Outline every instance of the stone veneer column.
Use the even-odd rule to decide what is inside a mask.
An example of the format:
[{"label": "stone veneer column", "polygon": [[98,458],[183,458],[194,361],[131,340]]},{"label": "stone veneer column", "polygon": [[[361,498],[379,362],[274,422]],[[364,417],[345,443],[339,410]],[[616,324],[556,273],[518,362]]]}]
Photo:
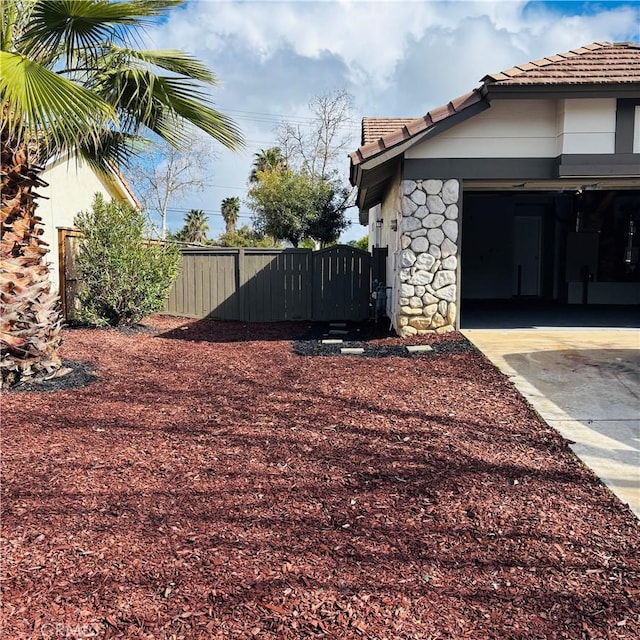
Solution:
[{"label": "stone veneer column", "polygon": [[402,193],[401,206],[402,217],[399,225],[401,249],[398,258],[397,285],[399,292],[397,322],[397,331],[402,337],[432,333],[444,333],[453,330],[456,318],[458,247],[458,207],[460,186],[457,179],[443,180],[403,180],[401,186]]}]

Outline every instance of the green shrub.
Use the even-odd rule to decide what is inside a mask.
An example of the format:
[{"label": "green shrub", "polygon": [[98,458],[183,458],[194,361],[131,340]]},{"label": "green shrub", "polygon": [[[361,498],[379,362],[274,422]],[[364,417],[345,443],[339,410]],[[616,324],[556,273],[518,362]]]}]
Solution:
[{"label": "green shrub", "polygon": [[77,259],[78,275],[82,282],[82,287],[79,297],[80,306],[79,317],[82,321],[99,326],[133,325],[146,315],[162,310],[178,272],[181,258],[178,247],[170,243],[150,242],[144,239],[145,220],[142,213],[128,204],[105,200],[100,194],[96,194],[91,210],[82,212],[76,216],[75,224],[83,234]]},{"label": "green shrub", "polygon": [[357,240],[352,240],[346,243],[347,245],[365,251],[369,251],[369,239],[367,235]]}]

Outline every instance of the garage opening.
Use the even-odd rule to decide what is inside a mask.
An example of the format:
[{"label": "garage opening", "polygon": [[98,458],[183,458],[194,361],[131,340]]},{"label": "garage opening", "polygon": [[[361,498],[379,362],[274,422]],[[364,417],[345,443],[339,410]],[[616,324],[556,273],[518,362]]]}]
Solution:
[{"label": "garage opening", "polygon": [[640,252],[640,190],[612,189],[608,190],[536,191],[472,191],[465,188],[462,221],[461,324],[466,328],[484,314],[487,322],[492,315],[498,320],[507,313],[515,320],[549,316],[549,321],[578,322],[579,317],[602,318],[595,326],[604,326],[613,322],[627,326],[640,316]]}]

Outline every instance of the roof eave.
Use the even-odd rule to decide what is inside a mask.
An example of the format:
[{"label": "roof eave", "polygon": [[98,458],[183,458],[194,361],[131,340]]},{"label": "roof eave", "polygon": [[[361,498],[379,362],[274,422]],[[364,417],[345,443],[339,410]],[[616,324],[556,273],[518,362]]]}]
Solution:
[{"label": "roof eave", "polygon": [[359,187],[357,202],[360,209],[360,220],[362,224],[367,224],[362,222],[364,216],[363,212],[380,203],[378,198],[369,199],[367,193],[369,185],[363,185],[366,173],[383,165],[392,162],[397,158],[402,155],[410,148],[424,140],[435,136],[487,109],[490,107],[486,92],[483,87],[477,90],[480,96],[479,100],[455,113],[433,124],[428,128],[397,144],[382,151],[376,155],[361,161],[357,164],[353,164],[354,156],[359,153],[350,154],[351,160],[350,178],[352,185]]},{"label": "roof eave", "polygon": [[490,99],[521,99],[526,98],[530,99],[569,98],[600,98],[609,97],[640,98],[640,82],[621,82],[619,83],[597,83],[539,84],[513,84],[507,85],[499,83],[490,83],[485,86]]}]

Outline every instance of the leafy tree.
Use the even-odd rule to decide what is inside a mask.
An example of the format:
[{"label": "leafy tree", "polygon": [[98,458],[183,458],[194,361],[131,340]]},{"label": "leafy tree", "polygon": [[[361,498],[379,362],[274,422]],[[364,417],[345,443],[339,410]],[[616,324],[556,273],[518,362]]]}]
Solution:
[{"label": "leafy tree", "polygon": [[352,240],[346,243],[347,245],[356,248],[360,249],[364,251],[369,251],[369,239],[367,235],[357,240]]},{"label": "leafy tree", "polygon": [[258,172],[257,181],[248,192],[248,202],[255,215],[254,225],[259,232],[288,242],[296,248],[303,238],[313,238],[325,244],[335,241],[347,224],[344,214],[344,200],[340,202],[342,194],[333,183],[326,180],[314,179],[305,173],[286,170],[282,172]]},{"label": "leafy tree", "polygon": [[343,90],[330,94],[317,96],[308,104],[313,115],[309,126],[284,122],[277,130],[278,146],[266,150],[282,160],[276,165],[266,161],[267,152],[263,151],[257,154],[250,180],[249,203],[255,214],[258,229],[297,246],[305,238],[310,238],[325,246],[335,243],[348,224],[344,212],[352,203],[352,190],[347,188],[336,167],[337,160],[353,141],[349,134],[351,126],[351,96]]},{"label": "leafy tree", "polygon": [[117,326],[134,324],[145,316],[162,309],[178,272],[181,258],[178,248],[172,243],[149,242],[144,239],[145,217],[141,212],[125,203],[105,200],[101,194],[97,194],[91,210],[78,214],[74,223],[83,233],[77,260],[77,266],[82,285],[80,296],[80,318],[91,324]]},{"label": "leafy tree", "polygon": [[335,244],[338,240],[342,232],[349,224],[345,212],[350,194],[350,190],[340,187],[338,182],[325,179],[317,182],[318,199],[316,201],[316,216],[310,220],[307,231],[307,236],[319,242],[322,248]]},{"label": "leafy tree", "polygon": [[206,242],[209,229],[206,215],[203,210],[192,209],[186,213],[184,225],[175,235],[176,240],[195,243],[202,243]]},{"label": "leafy tree", "polygon": [[282,245],[272,237],[264,235],[247,225],[243,225],[238,228],[223,234],[215,241],[215,245],[227,247],[253,247],[278,248]]},{"label": "leafy tree", "polygon": [[316,242],[311,238],[305,238],[300,241],[300,242],[298,246],[299,248],[304,249],[316,250],[317,246],[316,247]]},{"label": "leafy tree", "polygon": [[145,146],[143,151],[130,162],[127,173],[127,178],[132,185],[143,208],[150,212],[155,212],[160,218],[160,237],[164,240],[167,236],[167,210],[170,204],[177,196],[184,195],[191,196],[195,193],[201,192],[212,183],[209,167],[210,160],[215,156],[215,151],[211,142],[193,130],[191,135],[192,140],[187,148],[179,149],[165,141],[159,139]]},{"label": "leafy tree", "polygon": [[288,167],[286,158],[279,147],[272,147],[265,150],[261,149],[258,153],[254,154],[254,159],[252,171],[249,179],[250,183],[254,183],[258,181],[258,172],[280,172],[285,171]]},{"label": "leafy tree", "polygon": [[0,256],[2,262],[0,276],[0,380],[3,385],[54,375],[62,367],[59,353],[61,320],[44,259],[47,250],[39,238],[41,221],[36,214],[36,188],[45,186],[39,178],[40,167],[48,158],[65,151],[79,154],[97,169],[108,172],[131,156],[131,141],[140,136],[157,135],[177,147],[187,148],[191,140],[188,122],[232,150],[242,145],[241,135],[232,121],[212,107],[202,85],[216,85],[216,78],[204,64],[182,52],[137,49],[140,28],[150,19],[162,16],[182,0],[4,0],[0,5],[0,98],[2,113],[0,129],[2,191]]},{"label": "leafy tree", "polygon": [[233,234],[238,220],[240,207],[240,199],[237,197],[227,197],[221,201],[221,212],[226,225],[225,234]]}]

